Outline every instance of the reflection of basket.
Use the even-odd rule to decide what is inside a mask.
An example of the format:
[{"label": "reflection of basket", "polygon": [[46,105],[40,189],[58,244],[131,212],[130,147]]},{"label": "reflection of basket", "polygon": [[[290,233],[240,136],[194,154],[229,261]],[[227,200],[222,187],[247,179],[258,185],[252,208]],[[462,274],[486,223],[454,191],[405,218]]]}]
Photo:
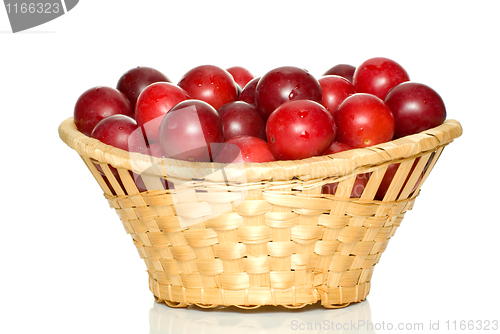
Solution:
[{"label": "reflection of basket", "polygon": [[[446,145],[462,134],[459,122],[451,120],[436,128],[380,145],[296,161],[281,161],[269,163],[249,163],[225,166],[211,163],[195,163],[169,159],[160,159],[111,147],[78,132],[71,117],[59,126],[60,138],[78,152],[102,188],[111,207],[115,209],[147,266],[151,290],[157,300],[173,307],[184,307],[191,304],[207,307],[234,305],[244,308],[265,305],[282,305],[294,309],[320,301],[324,307],[340,307],[364,300],[368,294],[373,270],[407,210],[411,209],[420,189]],[[394,163],[401,163],[383,200],[373,200],[388,166]],[[349,198],[357,174],[372,173],[360,198]],[[335,195],[321,194],[322,185],[339,181]],[[166,178],[175,185],[175,190],[163,190]]]},{"label": "reflection of basket", "polygon": [[295,332],[304,333],[339,333],[362,334],[374,334],[381,324],[372,322],[369,300],[362,303],[358,303],[347,308],[340,309],[335,312],[320,312],[322,308],[319,304],[311,305],[298,310],[290,310],[279,307],[269,306],[263,306],[254,310],[244,310],[221,307],[212,312],[192,306],[185,308],[171,308],[159,303],[155,303],[149,312],[150,334],[171,333],[174,329],[180,333],[187,334],[198,334],[202,333],[219,334],[235,333],[242,334],[287,334]]}]

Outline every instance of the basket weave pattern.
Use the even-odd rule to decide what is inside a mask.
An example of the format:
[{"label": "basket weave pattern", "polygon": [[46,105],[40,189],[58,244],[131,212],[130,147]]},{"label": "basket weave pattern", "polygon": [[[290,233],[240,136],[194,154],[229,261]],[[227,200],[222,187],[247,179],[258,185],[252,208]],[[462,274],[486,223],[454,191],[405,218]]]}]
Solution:
[{"label": "basket weave pattern", "polygon": [[[263,305],[280,305],[290,308],[298,308],[321,301],[323,307],[343,307],[367,298],[374,268],[402,220],[405,213],[412,208],[420,189],[445,147],[462,133],[460,123],[450,120],[436,128],[414,135],[371,147],[297,161],[281,161],[263,164],[244,164],[245,183],[231,179],[231,170],[221,174],[222,167],[209,163],[192,163],[168,159],[158,159],[113,148],[78,132],[71,118],[62,123],[59,129],[61,139],[79,154],[101,187],[108,202],[116,211],[147,267],[150,289],[157,300],[173,307],[185,307],[193,303],[204,308],[222,305],[251,308]],[[401,163],[383,200],[373,200],[388,165]],[[360,198],[349,197],[357,174],[372,173]],[[321,194],[322,185],[339,181],[335,195]],[[148,191],[141,191],[133,177],[140,174]],[[162,187],[166,179],[176,184],[175,190]]]}]

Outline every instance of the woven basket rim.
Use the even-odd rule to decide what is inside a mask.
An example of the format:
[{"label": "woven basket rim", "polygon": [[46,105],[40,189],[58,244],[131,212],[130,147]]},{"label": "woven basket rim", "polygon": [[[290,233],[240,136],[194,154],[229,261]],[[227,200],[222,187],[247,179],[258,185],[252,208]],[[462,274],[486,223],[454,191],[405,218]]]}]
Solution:
[{"label": "woven basket rim", "polygon": [[216,171],[223,168],[227,171],[236,165],[240,172],[244,169],[247,182],[278,181],[285,181],[293,179],[307,180],[331,177],[339,177],[347,175],[364,168],[376,166],[396,160],[409,158],[451,143],[455,139],[461,136],[463,131],[461,125],[458,121],[451,119],[446,120],[442,125],[419,133],[365,148],[355,149],[338,153],[299,160],[278,161],[265,163],[242,163],[229,165],[225,164],[204,162],[192,162],[166,158],[159,158],[139,153],[125,151],[103,143],[96,139],[89,137],[78,131],[71,116],[61,123],[58,129],[61,140],[81,155],[115,167],[139,172],[146,171],[152,175],[163,177],[167,176],[182,179],[201,177],[207,176],[206,170]]}]

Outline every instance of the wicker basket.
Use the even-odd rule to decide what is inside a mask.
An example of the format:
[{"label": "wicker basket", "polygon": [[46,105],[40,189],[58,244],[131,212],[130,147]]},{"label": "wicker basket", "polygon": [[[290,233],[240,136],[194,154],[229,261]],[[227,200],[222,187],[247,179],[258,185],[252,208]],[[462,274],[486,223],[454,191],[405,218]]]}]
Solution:
[{"label": "wicker basket", "polygon": [[[149,286],[157,301],[173,307],[185,307],[193,303],[201,307],[232,306],[254,308],[263,305],[280,305],[290,308],[298,308],[321,301],[321,305],[328,308],[341,307],[364,300],[368,296],[373,270],[407,210],[411,209],[420,189],[446,145],[463,133],[458,121],[448,120],[439,127],[383,144],[304,160],[224,165],[212,163],[194,163],[170,159],[161,159],[137,153],[130,153],[104,144],[78,132],[70,117],[59,126],[60,138],[79,154],[103,190],[106,198],[118,214],[126,231],[132,238],[141,258],[145,261],[149,275]],[[374,199],[388,165],[401,163],[382,201]],[[371,173],[368,182],[360,198],[351,198],[351,191],[357,174]],[[335,195],[322,195],[322,185],[339,182]],[[164,189],[165,179],[175,185],[175,190]]]}]

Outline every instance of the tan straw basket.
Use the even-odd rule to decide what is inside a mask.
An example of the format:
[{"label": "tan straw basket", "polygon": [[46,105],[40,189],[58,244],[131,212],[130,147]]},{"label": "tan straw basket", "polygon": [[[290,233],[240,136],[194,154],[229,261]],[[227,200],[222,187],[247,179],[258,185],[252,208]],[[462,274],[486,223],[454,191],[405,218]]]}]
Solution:
[{"label": "tan straw basket", "polygon": [[[407,210],[411,209],[420,189],[446,145],[462,134],[461,124],[451,119],[436,128],[380,145],[296,161],[284,161],[225,165],[210,163],[195,163],[170,159],[161,159],[137,153],[130,153],[104,144],[78,132],[70,117],[59,126],[60,138],[79,154],[101,187],[108,202],[116,211],[147,267],[150,289],[158,302],[163,302],[172,307],[185,307],[193,303],[201,307],[230,306],[250,308],[266,305],[280,305],[290,308],[298,308],[320,301],[325,308],[341,307],[364,300],[368,296],[373,270]],[[401,163],[383,200],[375,200],[375,195],[388,166],[394,163]],[[372,173],[360,198],[349,198],[357,174]],[[321,194],[322,185],[339,181],[335,195]],[[164,190],[165,179],[175,184],[175,190]]]}]

